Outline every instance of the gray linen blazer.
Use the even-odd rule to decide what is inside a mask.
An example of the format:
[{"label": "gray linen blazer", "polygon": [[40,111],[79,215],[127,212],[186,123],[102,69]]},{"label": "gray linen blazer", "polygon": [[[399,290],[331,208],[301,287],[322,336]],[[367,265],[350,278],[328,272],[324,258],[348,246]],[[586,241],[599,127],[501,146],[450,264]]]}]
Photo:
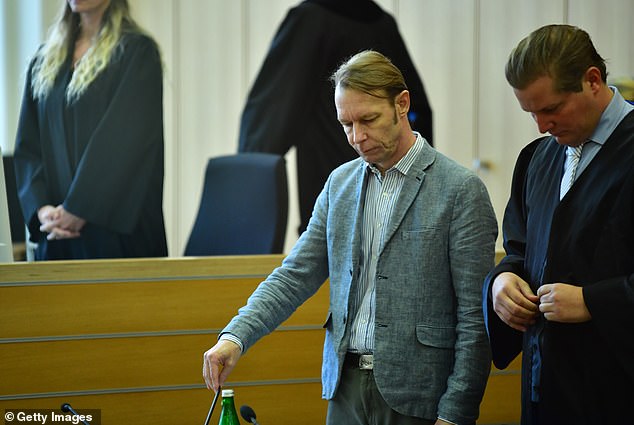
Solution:
[{"label": "gray linen blazer", "polygon": [[[490,352],[483,322],[481,289],[484,277],[493,266],[497,224],[485,186],[476,175],[438,152],[426,143],[408,174],[394,212],[377,265],[376,290],[374,373],[377,386],[385,400],[394,410],[407,415],[433,419],[439,416],[459,424],[475,422],[490,369]],[[324,326],[326,330],[322,369],[323,398],[329,399],[334,396],[340,379],[343,360],[347,350],[350,297],[358,285],[361,219],[368,173],[366,163],[358,157],[333,171],[317,201],[308,227],[284,261],[256,290],[223,331],[236,335],[243,341],[245,352],[260,338],[271,332],[285,320],[330,277],[329,312]]]}]

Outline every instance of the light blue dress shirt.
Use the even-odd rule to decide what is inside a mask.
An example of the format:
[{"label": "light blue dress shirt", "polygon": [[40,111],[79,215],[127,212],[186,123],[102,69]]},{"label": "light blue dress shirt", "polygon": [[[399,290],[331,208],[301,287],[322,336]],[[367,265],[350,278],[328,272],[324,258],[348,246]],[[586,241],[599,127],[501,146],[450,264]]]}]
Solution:
[{"label": "light blue dress shirt", "polygon": [[634,110],[634,106],[626,101],[619,92],[616,87],[610,86],[610,88],[614,93],[612,99],[603,113],[593,134],[584,145],[575,176],[575,180],[579,177],[601,148],[618,125],[625,117],[628,113]]}]

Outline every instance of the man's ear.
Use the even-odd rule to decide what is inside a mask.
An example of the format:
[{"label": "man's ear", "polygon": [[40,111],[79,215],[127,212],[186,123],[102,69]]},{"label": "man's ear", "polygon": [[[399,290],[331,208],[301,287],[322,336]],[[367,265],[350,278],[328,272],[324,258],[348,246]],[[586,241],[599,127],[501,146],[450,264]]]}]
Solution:
[{"label": "man's ear", "polygon": [[603,83],[601,72],[597,67],[591,66],[586,70],[585,77],[585,81],[589,83],[591,90],[595,93],[598,91]]},{"label": "man's ear", "polygon": [[410,105],[410,94],[408,90],[404,90],[395,97],[395,105],[396,111],[399,116],[406,116],[409,111]]}]

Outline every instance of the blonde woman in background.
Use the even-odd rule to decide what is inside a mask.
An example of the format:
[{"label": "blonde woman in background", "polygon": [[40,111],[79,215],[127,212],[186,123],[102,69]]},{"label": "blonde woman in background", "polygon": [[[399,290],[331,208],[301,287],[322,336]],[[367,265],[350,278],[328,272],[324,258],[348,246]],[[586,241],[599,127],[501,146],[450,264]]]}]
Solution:
[{"label": "blonde woman in background", "polygon": [[35,260],[167,256],[167,250],[162,208],[164,163],[162,96],[162,67],[158,46],[131,18],[127,0],[64,0],[58,19],[51,28],[47,39],[36,53],[28,69],[14,152],[17,183],[23,214],[33,242],[37,243]]}]

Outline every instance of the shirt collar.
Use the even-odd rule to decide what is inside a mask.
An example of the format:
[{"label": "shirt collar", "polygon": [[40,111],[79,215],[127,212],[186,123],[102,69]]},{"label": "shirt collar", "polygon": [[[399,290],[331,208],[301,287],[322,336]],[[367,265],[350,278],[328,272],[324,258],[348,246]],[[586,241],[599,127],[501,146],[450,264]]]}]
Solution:
[{"label": "shirt collar", "polygon": [[597,143],[603,145],[608,138],[621,121],[630,111],[634,109],[634,106],[626,102],[616,87],[610,86],[608,87],[613,91],[614,95],[607,107],[602,114],[598,124],[589,140]]},{"label": "shirt collar", "polygon": [[[424,140],[422,136],[417,132],[413,132],[416,136],[416,141],[410,148],[406,154],[394,165],[390,169],[386,170],[386,174],[395,170],[399,171],[404,175],[406,175],[417,158],[422,150],[424,144]],[[381,174],[379,169],[373,164],[365,162],[369,169],[376,175],[380,176]]]}]

